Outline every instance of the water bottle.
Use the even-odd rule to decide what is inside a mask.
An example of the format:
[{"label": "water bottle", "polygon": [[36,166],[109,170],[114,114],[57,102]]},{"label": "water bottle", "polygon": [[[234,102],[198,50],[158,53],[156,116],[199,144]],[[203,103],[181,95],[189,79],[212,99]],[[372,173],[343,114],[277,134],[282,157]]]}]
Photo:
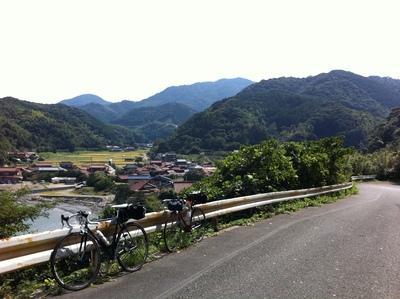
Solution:
[{"label": "water bottle", "polygon": [[192,210],[188,209],[186,215],[187,222],[189,222],[191,218],[191,211]]},{"label": "water bottle", "polygon": [[98,231],[95,231],[96,238],[97,236],[99,240],[101,240],[102,243],[107,246],[110,244],[106,237],[104,235],[100,230],[96,230]]}]

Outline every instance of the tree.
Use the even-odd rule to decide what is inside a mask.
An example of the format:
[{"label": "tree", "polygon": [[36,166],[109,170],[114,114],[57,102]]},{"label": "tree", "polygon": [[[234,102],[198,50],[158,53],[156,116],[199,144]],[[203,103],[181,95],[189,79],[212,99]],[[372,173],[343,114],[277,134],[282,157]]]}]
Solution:
[{"label": "tree", "polygon": [[115,185],[114,178],[110,176],[108,176],[104,173],[100,172],[97,172],[90,174],[87,181],[87,185],[93,187],[96,192],[103,191],[111,189]]},{"label": "tree", "polygon": [[184,191],[199,190],[204,192],[213,200],[263,193],[305,188],[317,187],[342,183],[350,179],[351,171],[349,160],[349,155],[353,152],[353,148],[343,148],[343,137],[334,137],[303,143],[291,142],[279,144],[274,138],[257,145],[243,147],[237,152],[231,154],[223,160],[218,162],[216,172],[195,183]]},{"label": "tree", "polygon": [[0,227],[0,239],[5,238],[11,237],[15,235],[19,232],[28,232],[30,225],[26,223],[28,219],[33,221],[39,217],[43,216],[48,217],[48,210],[54,207],[55,204],[44,202],[33,205],[28,205],[28,204],[16,201],[15,197],[21,196],[27,192],[25,189],[16,193],[11,192],[7,191],[0,192],[0,223],[2,224]]}]

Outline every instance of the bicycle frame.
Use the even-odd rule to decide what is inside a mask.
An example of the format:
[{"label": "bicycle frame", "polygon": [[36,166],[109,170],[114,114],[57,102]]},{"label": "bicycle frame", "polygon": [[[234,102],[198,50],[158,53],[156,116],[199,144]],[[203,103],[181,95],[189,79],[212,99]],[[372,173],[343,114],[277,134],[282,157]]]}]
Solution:
[{"label": "bicycle frame", "polygon": [[[117,211],[117,216],[112,218],[105,219],[101,219],[93,222],[86,218],[84,226],[81,230],[82,235],[80,247],[81,249],[83,245],[83,247],[86,252],[87,245],[86,243],[87,239],[86,235],[88,234],[92,236],[96,240],[100,247],[103,252],[107,253],[107,258],[111,260],[115,260],[117,256],[117,251],[116,253],[117,246],[117,242],[118,232],[124,228],[125,224],[119,221],[119,216],[120,210]],[[110,244],[106,244],[89,228],[89,224],[95,224],[105,220],[115,222],[115,228],[112,236],[112,240]]]},{"label": "bicycle frame", "polygon": [[186,216],[189,210],[192,216],[195,208],[195,206],[192,201],[186,201],[185,204],[188,204],[189,202],[189,209],[184,212],[185,211],[176,211],[180,220],[184,224],[184,228],[185,232],[191,232],[192,230],[192,217],[189,218],[189,220]]}]

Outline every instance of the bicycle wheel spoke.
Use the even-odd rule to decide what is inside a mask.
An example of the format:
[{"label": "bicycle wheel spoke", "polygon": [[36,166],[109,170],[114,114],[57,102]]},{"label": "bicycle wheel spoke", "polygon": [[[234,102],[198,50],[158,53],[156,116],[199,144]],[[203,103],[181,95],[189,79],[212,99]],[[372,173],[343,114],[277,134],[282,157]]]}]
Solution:
[{"label": "bicycle wheel spoke", "polygon": [[51,269],[56,281],[64,288],[71,290],[78,290],[88,287],[96,278],[100,268],[100,249],[98,243],[89,235],[84,236],[79,233],[73,233],[63,238],[56,246],[51,255]]},{"label": "bicycle wheel spoke", "polygon": [[192,213],[191,218],[192,235],[195,242],[200,242],[203,238],[205,234],[206,228],[206,220],[205,215],[202,209],[198,207],[195,207]]},{"label": "bicycle wheel spoke", "polygon": [[178,215],[177,213],[173,212],[168,217],[165,223],[164,230],[164,240],[166,248],[169,252],[173,252],[179,247],[181,240],[182,229],[182,225],[179,220]]},{"label": "bicycle wheel spoke", "polygon": [[147,259],[149,243],[147,235],[144,229],[139,224],[135,223],[130,223],[123,227],[118,236],[117,247],[117,256],[118,262],[123,269],[127,271],[132,272],[139,270],[143,265]]}]

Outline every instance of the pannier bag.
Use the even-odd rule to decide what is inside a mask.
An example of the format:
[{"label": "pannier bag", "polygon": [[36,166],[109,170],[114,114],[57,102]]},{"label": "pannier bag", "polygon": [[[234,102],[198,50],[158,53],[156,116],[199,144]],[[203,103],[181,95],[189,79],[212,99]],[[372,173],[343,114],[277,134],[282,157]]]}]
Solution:
[{"label": "pannier bag", "polygon": [[194,191],[196,192],[190,192],[188,196],[189,200],[197,204],[203,204],[207,202],[208,198],[208,197],[205,193],[198,191]]},{"label": "pannier bag", "polygon": [[143,205],[128,205],[128,206],[120,211],[119,217],[121,222],[125,222],[129,220],[130,219],[138,220],[143,218],[145,217],[146,209]]},{"label": "pannier bag", "polygon": [[182,211],[183,207],[183,205],[181,201],[177,199],[172,199],[168,204],[168,209],[172,211]]}]

